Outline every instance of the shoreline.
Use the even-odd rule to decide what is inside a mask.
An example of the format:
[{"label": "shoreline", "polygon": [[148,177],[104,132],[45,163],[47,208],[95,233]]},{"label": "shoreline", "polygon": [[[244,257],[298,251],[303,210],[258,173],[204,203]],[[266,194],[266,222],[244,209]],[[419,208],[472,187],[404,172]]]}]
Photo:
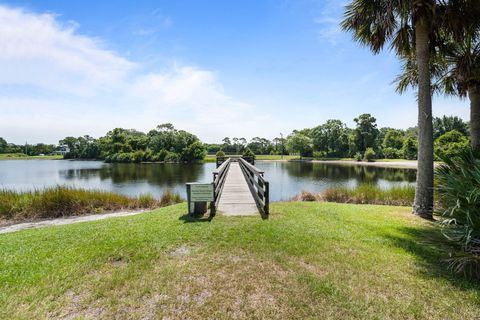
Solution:
[{"label": "shoreline", "polygon": [[[385,168],[412,169],[417,169],[417,160],[393,161],[380,161],[370,162],[350,160],[299,160],[301,159],[295,160],[283,160],[255,160],[261,162],[293,162],[316,163],[334,164],[341,165],[348,165],[353,166],[351,165],[367,166]],[[433,164],[438,167],[439,163],[438,163]]]},{"label": "shoreline", "polygon": [[[413,169],[417,170],[417,160],[384,161],[383,159],[379,159],[379,161],[370,162],[350,160],[321,160],[299,159],[256,159],[255,162],[291,162],[314,163],[320,163],[340,165],[359,166],[367,166],[381,168]],[[70,159],[48,158],[36,158],[32,157],[26,158],[0,158],[0,161],[33,160],[49,160],[82,161],[97,161],[107,163],[103,160],[97,159]],[[157,161],[155,162],[149,161],[136,163],[137,164],[182,164],[185,162],[173,162]],[[213,163],[215,162],[210,159],[202,161],[192,163],[200,164]],[[436,167],[441,164],[435,161],[434,166]],[[132,162],[128,164],[134,163]]]}]

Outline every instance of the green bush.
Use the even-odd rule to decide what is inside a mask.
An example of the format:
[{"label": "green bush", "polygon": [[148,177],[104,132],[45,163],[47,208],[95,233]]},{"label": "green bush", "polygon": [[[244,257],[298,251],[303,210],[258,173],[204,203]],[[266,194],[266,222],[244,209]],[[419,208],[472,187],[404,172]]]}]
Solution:
[{"label": "green bush", "polygon": [[314,151],[313,154],[313,158],[318,159],[322,159],[326,158],[327,155],[325,151]]},{"label": "green bush", "polygon": [[143,161],[145,153],[142,151],[137,151],[133,153],[132,152],[131,161],[135,163],[139,163]]},{"label": "green bush", "polygon": [[243,153],[243,156],[250,157],[254,157],[255,159],[255,154],[251,149],[247,147],[247,149],[246,147]]},{"label": "green bush", "polygon": [[437,160],[454,157],[465,152],[469,149],[469,141],[466,136],[456,130],[452,130],[442,135],[435,140],[434,145],[434,149],[435,155]]},{"label": "green bush", "polygon": [[354,155],[354,159],[357,161],[362,161],[363,157],[363,155],[359,152],[358,152]]},{"label": "green bush", "polygon": [[418,148],[418,144],[417,140],[411,137],[405,139],[403,144],[402,151],[403,158],[409,160],[416,160],[417,158]]},{"label": "green bush", "polygon": [[174,152],[168,152],[165,157],[164,160],[166,162],[179,162],[181,159],[180,155]]},{"label": "green bush", "polygon": [[147,149],[144,153],[143,157],[143,161],[149,161],[147,162],[153,161],[154,154],[153,153],[150,149]]},{"label": "green bush", "polygon": [[436,169],[437,185],[437,191],[440,198],[440,207],[437,211],[445,218],[441,223],[442,231],[446,238],[453,244],[455,251],[451,252],[451,256],[449,260],[450,266],[455,272],[464,273],[480,279],[480,159],[475,157],[471,150],[461,152],[454,157],[446,156],[440,159],[445,163]]},{"label": "green bush", "polygon": [[225,154],[223,150],[219,150],[216,154],[216,157],[225,157]]},{"label": "green bush", "polygon": [[165,161],[165,159],[169,152],[167,150],[163,149],[162,149],[155,155],[157,156],[157,160],[155,161]]},{"label": "green bush", "polygon": [[383,154],[384,158],[389,159],[397,159],[402,157],[402,153],[400,149],[397,149],[388,147],[383,149]]},{"label": "green bush", "polygon": [[367,148],[364,154],[364,160],[370,162],[374,161],[376,155],[374,150],[371,148]]},{"label": "green bush", "polygon": [[182,151],[181,159],[184,161],[191,162],[202,160],[203,160],[206,155],[206,149],[202,143],[198,141],[197,141],[184,148]]}]

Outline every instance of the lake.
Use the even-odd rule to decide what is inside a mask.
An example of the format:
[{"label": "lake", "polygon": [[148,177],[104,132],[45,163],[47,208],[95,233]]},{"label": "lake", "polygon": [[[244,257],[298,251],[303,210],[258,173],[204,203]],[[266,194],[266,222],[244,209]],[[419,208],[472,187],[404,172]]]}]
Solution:
[{"label": "lake", "polygon": [[[185,197],[185,182],[211,182],[215,163],[195,164],[162,164],[156,163],[134,164],[109,164],[98,161],[40,160],[7,160],[0,162],[0,188],[22,190],[40,189],[51,186],[63,185],[82,188],[106,190],[134,196],[146,193],[150,193],[157,197],[167,189],[173,190]],[[288,200],[303,190],[313,192],[320,192],[329,187],[336,186],[354,187],[362,183],[369,183],[377,185],[383,188],[415,183],[416,170],[412,169],[380,168],[367,166],[301,162],[256,161],[256,166],[265,171],[265,177],[270,183],[270,201]]]}]

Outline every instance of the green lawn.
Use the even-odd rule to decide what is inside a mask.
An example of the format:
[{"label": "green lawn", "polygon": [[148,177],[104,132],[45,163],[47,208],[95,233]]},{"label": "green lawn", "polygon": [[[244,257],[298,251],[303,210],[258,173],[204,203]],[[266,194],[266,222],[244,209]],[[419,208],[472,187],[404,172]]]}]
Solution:
[{"label": "green lawn", "polygon": [[6,154],[0,154],[0,160],[23,160],[42,159],[63,159],[63,155],[56,155],[36,156],[29,156],[22,153],[8,153]]},{"label": "green lawn", "polygon": [[444,249],[437,249],[428,244],[437,234],[430,224],[411,215],[409,208],[398,207],[320,203],[293,202],[272,204],[270,220],[262,220],[258,217],[229,218],[218,216],[211,222],[181,219],[186,210],[185,204],[164,208],[142,215],[32,230],[0,235],[0,319],[87,318],[148,319],[152,318],[187,319],[400,319],[472,319],[480,317],[480,284],[475,284],[451,275],[440,261],[445,257]]}]

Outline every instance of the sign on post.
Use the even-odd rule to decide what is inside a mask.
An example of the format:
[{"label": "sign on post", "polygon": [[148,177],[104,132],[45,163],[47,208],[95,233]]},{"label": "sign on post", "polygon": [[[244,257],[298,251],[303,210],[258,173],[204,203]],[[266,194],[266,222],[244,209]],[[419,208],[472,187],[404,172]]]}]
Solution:
[{"label": "sign on post", "polygon": [[213,201],[214,203],[214,187],[212,183],[186,183],[187,192],[188,206],[189,210],[189,214],[202,214],[206,212],[207,208],[207,203],[210,202],[211,204],[211,213],[214,214]]},{"label": "sign on post", "polygon": [[210,202],[214,200],[213,185],[214,184],[209,183],[207,184],[191,184],[190,189],[190,200],[193,202]]}]

